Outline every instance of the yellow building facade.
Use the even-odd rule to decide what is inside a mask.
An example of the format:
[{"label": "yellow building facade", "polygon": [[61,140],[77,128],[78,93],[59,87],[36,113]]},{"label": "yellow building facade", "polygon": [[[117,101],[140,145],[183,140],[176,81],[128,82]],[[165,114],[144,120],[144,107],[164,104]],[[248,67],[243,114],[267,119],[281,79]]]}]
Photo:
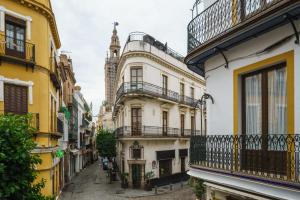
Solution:
[{"label": "yellow building facade", "polygon": [[37,132],[34,138],[37,144],[37,148],[32,152],[39,154],[42,160],[42,164],[36,167],[39,173],[38,180],[44,179],[46,185],[42,192],[46,195],[55,196],[59,194],[61,187],[61,174],[62,168],[60,160],[56,155],[58,148],[58,140],[61,136],[57,129],[57,113],[62,103],[61,92],[61,82],[56,62],[57,49],[60,48],[60,41],[54,15],[52,11],[50,0],[1,0],[0,5],[0,113],[14,113],[19,114],[32,113],[33,119],[32,125],[37,128]]}]

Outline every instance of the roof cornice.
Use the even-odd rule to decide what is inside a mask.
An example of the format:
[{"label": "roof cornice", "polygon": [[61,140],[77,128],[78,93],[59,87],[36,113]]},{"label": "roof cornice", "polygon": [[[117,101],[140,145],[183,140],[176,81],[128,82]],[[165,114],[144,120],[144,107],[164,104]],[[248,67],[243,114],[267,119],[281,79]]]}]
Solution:
[{"label": "roof cornice", "polygon": [[133,57],[142,57],[147,58],[151,60],[180,74],[182,74],[188,78],[189,78],[194,81],[197,82],[202,85],[205,86],[205,81],[189,72],[186,71],[180,68],[153,54],[148,52],[140,51],[132,51],[124,53],[121,57],[118,65],[117,72],[117,77],[119,77],[121,69],[120,66],[123,66],[126,59]]}]

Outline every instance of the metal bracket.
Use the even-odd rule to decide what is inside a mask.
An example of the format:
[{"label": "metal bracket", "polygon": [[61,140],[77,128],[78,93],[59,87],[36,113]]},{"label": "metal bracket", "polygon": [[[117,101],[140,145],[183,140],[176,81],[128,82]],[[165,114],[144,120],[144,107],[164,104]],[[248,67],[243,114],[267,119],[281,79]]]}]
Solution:
[{"label": "metal bracket", "polygon": [[295,44],[299,44],[299,36],[297,28],[294,22],[295,19],[291,16],[291,15],[287,14],[283,16],[291,23],[289,24],[291,24],[294,31],[294,32],[296,39]]},{"label": "metal bracket", "polygon": [[228,59],[226,57],[224,53],[225,49],[224,49],[217,47],[216,46],[215,51],[216,51],[220,53],[224,59],[226,64],[225,63],[225,68],[228,69],[229,65]]}]

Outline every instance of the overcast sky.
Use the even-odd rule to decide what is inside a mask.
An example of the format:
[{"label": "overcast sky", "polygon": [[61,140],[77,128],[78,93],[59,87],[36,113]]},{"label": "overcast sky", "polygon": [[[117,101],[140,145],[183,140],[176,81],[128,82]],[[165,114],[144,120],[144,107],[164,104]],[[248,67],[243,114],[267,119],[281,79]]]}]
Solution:
[{"label": "overcast sky", "polygon": [[72,59],[77,84],[81,86],[83,95],[87,101],[93,103],[93,111],[94,115],[98,114],[101,103],[105,99],[104,78],[104,66],[106,54],[109,46],[114,21],[119,22],[118,33],[122,47],[129,33],[135,31],[139,31],[147,33],[159,40],[163,43],[168,42],[168,46],[184,55],[186,54],[186,49],[187,37],[186,28],[188,23],[191,19],[191,9],[195,0],[52,0],[52,4],[56,18],[62,46],[60,50],[68,52]]}]

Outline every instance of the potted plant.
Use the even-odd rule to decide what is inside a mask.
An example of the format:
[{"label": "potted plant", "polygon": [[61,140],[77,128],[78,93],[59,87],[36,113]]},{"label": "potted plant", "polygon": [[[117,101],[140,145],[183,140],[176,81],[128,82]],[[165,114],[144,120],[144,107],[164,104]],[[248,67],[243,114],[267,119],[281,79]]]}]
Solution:
[{"label": "potted plant", "polygon": [[152,186],[150,182],[150,181],[154,176],[154,172],[152,171],[145,173],[145,182],[146,180],[145,189],[147,191],[151,191],[152,190]]},{"label": "potted plant", "polygon": [[205,182],[201,179],[195,179],[194,182],[194,191],[197,198],[197,199],[201,200],[199,199],[204,199],[205,189],[203,182]]},{"label": "potted plant", "polygon": [[128,188],[128,176],[129,174],[124,172],[122,173],[121,174],[121,187],[125,189],[126,188]]}]

